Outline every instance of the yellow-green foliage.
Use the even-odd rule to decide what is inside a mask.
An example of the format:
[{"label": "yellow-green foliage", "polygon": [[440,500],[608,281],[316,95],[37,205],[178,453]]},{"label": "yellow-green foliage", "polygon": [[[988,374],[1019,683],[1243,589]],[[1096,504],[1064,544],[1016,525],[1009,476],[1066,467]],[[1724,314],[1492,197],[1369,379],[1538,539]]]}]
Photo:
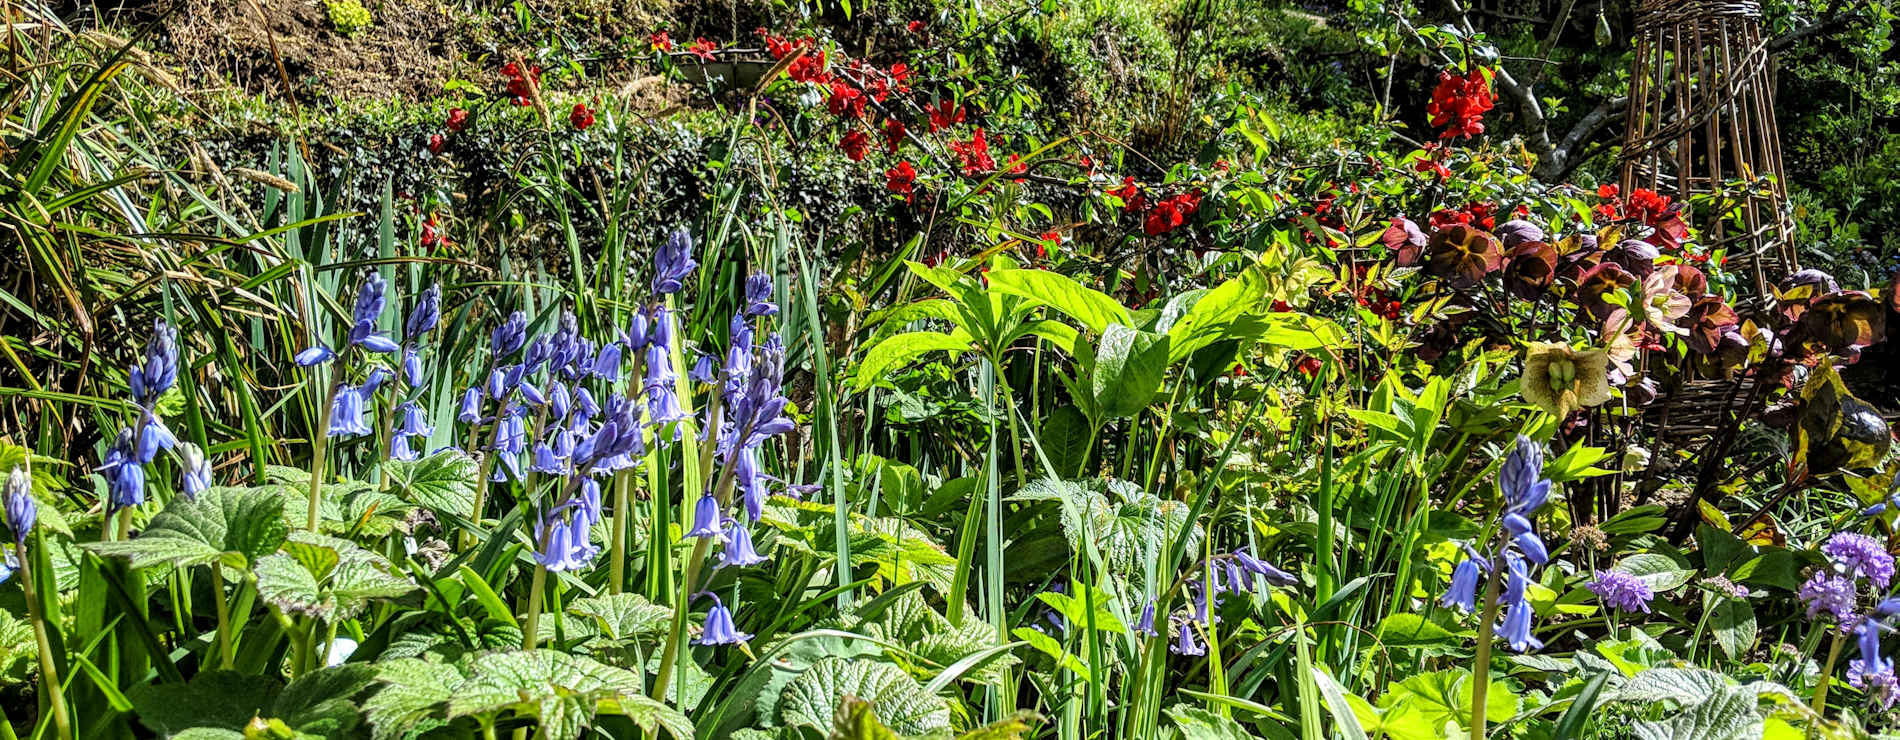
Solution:
[{"label": "yellow-green foliage", "polygon": [[346,36],[354,37],[371,26],[373,19],[369,11],[357,0],[324,0],[328,17],[336,30]]}]

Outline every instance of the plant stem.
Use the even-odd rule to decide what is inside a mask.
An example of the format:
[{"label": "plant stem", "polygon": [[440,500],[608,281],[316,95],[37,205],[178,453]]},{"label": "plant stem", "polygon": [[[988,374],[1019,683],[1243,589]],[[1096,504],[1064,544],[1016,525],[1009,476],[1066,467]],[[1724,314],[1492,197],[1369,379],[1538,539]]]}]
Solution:
[{"label": "plant stem", "polygon": [[1827,695],[1830,687],[1834,669],[1846,643],[1846,637],[1844,633],[1836,632],[1832,641],[1827,659],[1819,676],[1819,681],[1810,704],[1811,708],[1817,716],[1822,716],[1825,712]]},{"label": "plant stem", "polygon": [[533,650],[538,642],[538,625],[548,568],[544,565],[537,565],[532,579],[527,612],[523,632],[523,650]]},{"label": "plant stem", "polygon": [[313,454],[308,494],[308,507],[307,528],[314,533],[318,530],[320,522],[321,485],[324,473],[329,445],[328,429],[331,423],[332,410],[341,384],[334,380],[346,377],[343,357],[339,357],[336,362],[335,375],[319,411],[319,423],[312,431]]},{"label": "plant stem", "polygon": [[1470,735],[1471,740],[1483,740],[1486,736],[1488,677],[1494,634],[1493,625],[1497,616],[1501,563],[1494,562],[1489,569],[1484,595],[1484,604],[1478,629],[1478,639],[1474,666],[1472,671]]},{"label": "plant stem", "polygon": [[229,609],[225,599],[224,582],[221,565],[213,562],[210,566],[213,577],[212,583],[217,625],[216,635],[219,657],[219,664],[222,669],[229,670],[233,668],[234,660],[232,649]]},{"label": "plant stem", "polygon": [[31,559],[23,555],[20,559],[19,574],[27,605],[29,618],[33,626],[42,674],[42,689],[47,696],[59,738],[63,740],[72,740],[73,733],[62,690],[59,671],[50,643],[40,600],[33,587],[33,579],[28,564]]},{"label": "plant stem", "polygon": [[623,470],[616,473],[614,477],[615,488],[610,550],[610,577],[607,586],[608,593],[619,593],[623,590],[625,578],[626,540],[630,514],[629,508],[630,502],[631,476],[629,471]]}]

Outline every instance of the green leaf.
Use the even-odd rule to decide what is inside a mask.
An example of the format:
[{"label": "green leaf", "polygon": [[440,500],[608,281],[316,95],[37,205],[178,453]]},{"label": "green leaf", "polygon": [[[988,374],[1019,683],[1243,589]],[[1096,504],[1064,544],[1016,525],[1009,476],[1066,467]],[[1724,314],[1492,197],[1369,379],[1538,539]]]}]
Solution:
[{"label": "green leaf", "polygon": [[457,666],[415,658],[384,659],[376,663],[378,690],[362,703],[377,740],[406,737],[412,730],[442,724],[445,707],[465,677]]},{"label": "green leaf", "polygon": [[970,348],[971,338],[960,330],[953,333],[922,331],[894,335],[866,349],[858,364],[854,385],[857,390],[869,388],[897,369],[932,351],[945,351],[950,353],[953,357]]},{"label": "green leaf", "polygon": [[1236,320],[1258,308],[1265,301],[1267,286],[1259,266],[1251,266],[1239,275],[1205,292],[1166,330],[1170,338],[1169,364],[1173,364],[1226,337],[1227,332]]},{"label": "green leaf", "polygon": [[433,510],[465,515],[472,508],[480,467],[473,458],[460,450],[448,449],[415,461],[392,460],[384,463],[384,471],[388,477],[389,491],[401,499]]},{"label": "green leaf", "polygon": [[1039,444],[1059,477],[1071,478],[1079,475],[1090,453],[1090,423],[1085,415],[1074,406],[1061,406],[1048,415],[1038,431]]},{"label": "green leaf", "polygon": [[1169,337],[1137,330],[1118,324],[1109,326],[1103,333],[1096,349],[1090,388],[1096,406],[1104,416],[1100,421],[1130,417],[1144,409],[1160,387],[1168,365]]},{"label": "green leaf", "polygon": [[1251,740],[1254,736],[1234,720],[1204,709],[1185,704],[1173,704],[1165,710],[1184,740]]},{"label": "green leaf", "polygon": [[[1406,711],[1416,712],[1434,728],[1442,728],[1449,724],[1463,728],[1469,720],[1471,705],[1471,674],[1464,670],[1450,669],[1411,676],[1393,685],[1378,700],[1379,707],[1391,711],[1403,706]],[[1486,694],[1486,718],[1492,722],[1504,722],[1517,713],[1520,701],[1507,684],[1493,680]]]},{"label": "green leaf", "polygon": [[282,686],[279,681],[266,677],[242,674],[234,671],[208,671],[195,676],[187,683],[146,683],[133,687],[127,694],[139,716],[139,721],[154,732],[165,737],[195,727],[241,730],[255,716],[269,716]]},{"label": "green leaf", "polygon": [[1739,660],[1753,648],[1758,633],[1756,617],[1752,606],[1747,600],[1715,596],[1710,597],[1717,600],[1711,615],[1712,626],[1717,644],[1730,659]]},{"label": "green leaf", "polygon": [[248,568],[253,561],[275,551],[285,540],[290,528],[283,517],[283,500],[277,486],[250,488],[213,487],[202,492],[195,501],[177,497],[136,537],[124,541],[89,543],[85,547],[102,555],[127,558],[134,569],[165,563],[188,566],[221,561],[234,568]]},{"label": "green leaf", "polygon": [[1635,575],[1641,579],[1657,594],[1661,594],[1678,589],[1694,577],[1694,571],[1681,566],[1678,562],[1666,555],[1655,553],[1641,553],[1625,558],[1615,568]]},{"label": "green leaf", "polygon": [[1407,613],[1398,613],[1387,617],[1380,622],[1376,631],[1382,643],[1387,647],[1414,648],[1446,645],[1458,635],[1449,629],[1420,615]]},{"label": "green leaf", "polygon": [[555,650],[541,649],[487,654],[471,659],[465,680],[455,686],[446,706],[446,717],[493,717],[505,712],[536,718],[548,737],[577,738],[583,725],[598,713],[622,715],[649,734],[661,729],[678,738],[693,737],[692,725],[683,714],[645,695],[643,680],[639,674]]},{"label": "green leaf", "polygon": [[855,696],[846,695],[842,700],[836,711],[834,723],[827,740],[900,740],[896,734],[878,720],[871,703]]},{"label": "green leaf", "polygon": [[615,640],[630,640],[640,637],[656,636],[668,627],[672,612],[668,607],[654,604],[642,596],[628,593],[617,593],[579,599],[569,604],[568,611],[572,614],[593,619],[603,635]]},{"label": "green leaf", "polygon": [[317,670],[293,680],[276,698],[270,716],[278,718],[298,732],[323,737],[343,737],[351,735],[363,720],[355,697],[374,684],[377,674],[377,668],[363,663],[350,663]]},{"label": "green leaf", "polygon": [[302,614],[328,621],[352,618],[363,611],[372,600],[399,597],[415,589],[415,584],[386,559],[346,540],[299,531],[293,533],[283,552],[263,557],[256,564],[258,596],[284,612]]},{"label": "green leaf", "polygon": [[820,660],[786,686],[779,702],[779,721],[788,726],[807,727],[824,733],[835,726],[837,712],[846,696],[856,697],[869,703],[878,721],[898,733],[911,736],[951,729],[949,711],[942,700],[923,691],[914,679],[893,664],[864,659],[824,658]]},{"label": "green leaf", "polygon": [[1071,277],[1046,270],[1026,269],[993,270],[987,274],[989,290],[1025,298],[1033,303],[1050,307],[1074,319],[1093,332],[1102,334],[1111,323],[1132,326],[1134,322],[1127,309],[1114,299],[1104,293],[1082,285]]}]

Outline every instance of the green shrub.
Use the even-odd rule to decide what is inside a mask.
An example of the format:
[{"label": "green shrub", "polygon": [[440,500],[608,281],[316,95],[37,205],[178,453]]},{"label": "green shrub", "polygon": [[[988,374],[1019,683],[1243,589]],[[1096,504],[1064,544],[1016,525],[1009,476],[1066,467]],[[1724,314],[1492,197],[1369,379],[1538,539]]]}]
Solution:
[{"label": "green shrub", "polygon": [[355,37],[372,25],[373,19],[369,10],[364,7],[359,0],[324,0],[329,20],[338,32],[349,37]]}]

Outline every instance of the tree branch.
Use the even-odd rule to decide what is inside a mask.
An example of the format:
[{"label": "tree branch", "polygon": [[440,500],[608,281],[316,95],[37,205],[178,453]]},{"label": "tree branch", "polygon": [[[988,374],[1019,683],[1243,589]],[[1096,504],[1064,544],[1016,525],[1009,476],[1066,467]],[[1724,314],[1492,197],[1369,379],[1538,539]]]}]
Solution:
[{"label": "tree branch", "polygon": [[1866,0],[1841,4],[1820,20],[1782,33],[1770,39],[1767,43],[1767,49],[1772,54],[1779,54],[1814,36],[1834,33],[1864,18],[1860,12],[1866,4]]}]

